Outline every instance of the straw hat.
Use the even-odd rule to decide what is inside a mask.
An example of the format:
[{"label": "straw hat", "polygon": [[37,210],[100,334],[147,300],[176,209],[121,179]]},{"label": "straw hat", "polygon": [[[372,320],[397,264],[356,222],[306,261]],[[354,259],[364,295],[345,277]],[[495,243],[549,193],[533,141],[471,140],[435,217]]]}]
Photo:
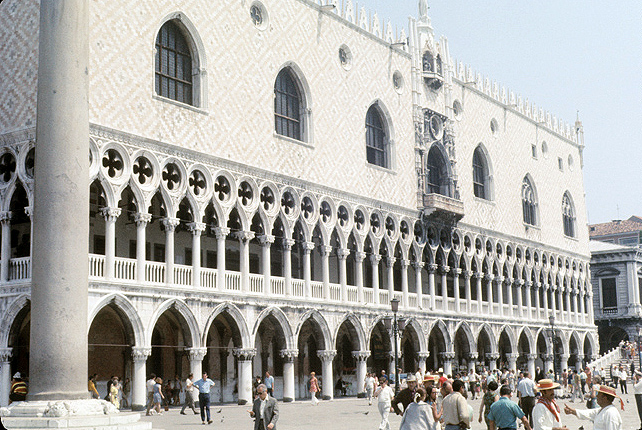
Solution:
[{"label": "straw hat", "polygon": [[614,388],[608,386],[602,385],[601,384],[599,388],[597,391],[610,396],[614,397],[618,397]]},{"label": "straw hat", "polygon": [[547,390],[554,389],[560,387],[560,384],[553,381],[554,380],[548,379],[541,379],[538,383],[537,388],[540,390]]},{"label": "straw hat", "polygon": [[437,380],[437,376],[428,374],[424,376],[423,382],[435,381]]},{"label": "straw hat", "polygon": [[417,382],[416,376],[414,374],[410,374],[407,378],[407,382]]}]

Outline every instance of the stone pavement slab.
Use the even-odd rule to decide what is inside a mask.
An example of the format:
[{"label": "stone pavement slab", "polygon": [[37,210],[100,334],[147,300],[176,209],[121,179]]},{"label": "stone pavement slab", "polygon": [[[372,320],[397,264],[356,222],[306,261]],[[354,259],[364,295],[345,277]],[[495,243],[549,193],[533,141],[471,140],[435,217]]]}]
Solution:
[{"label": "stone pavement slab", "polygon": [[[344,430],[378,429],[380,418],[376,403],[369,407],[365,399],[347,398],[341,398],[330,401],[321,401],[318,406],[312,406],[309,401],[297,401],[290,403],[279,402],[280,416],[276,430],[304,430],[321,429]],[[247,412],[250,406],[228,405],[213,405],[211,408],[213,425],[201,425],[200,415],[195,415],[188,410],[188,415],[179,415],[180,408],[173,408],[159,416],[142,416],[143,420],[152,422],[154,429],[174,430],[232,430],[253,429],[253,421]],[[640,424],[633,394],[623,395],[625,410],[621,412],[623,419],[623,430],[636,430],[640,428]],[[592,423],[578,420],[575,416],[566,415],[562,412],[564,424],[571,430],[578,430],[582,425],[585,430],[592,430]],[[480,400],[469,401],[475,411],[475,420],[470,430],[486,430],[485,424],[477,422]],[[399,428],[401,417],[390,414],[391,429],[395,430]],[[564,399],[559,401],[562,409],[565,402],[574,408],[583,409],[585,404],[577,402],[573,403]]]}]

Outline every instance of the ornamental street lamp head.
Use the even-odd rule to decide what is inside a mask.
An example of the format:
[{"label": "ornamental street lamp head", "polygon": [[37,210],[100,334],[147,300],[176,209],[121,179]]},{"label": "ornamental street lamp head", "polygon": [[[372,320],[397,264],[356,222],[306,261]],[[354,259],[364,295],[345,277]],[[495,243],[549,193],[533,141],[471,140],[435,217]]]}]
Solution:
[{"label": "ornamental street lamp head", "polygon": [[391,304],[391,308],[393,313],[397,313],[399,308],[399,301],[396,297],[392,299],[390,303]]}]

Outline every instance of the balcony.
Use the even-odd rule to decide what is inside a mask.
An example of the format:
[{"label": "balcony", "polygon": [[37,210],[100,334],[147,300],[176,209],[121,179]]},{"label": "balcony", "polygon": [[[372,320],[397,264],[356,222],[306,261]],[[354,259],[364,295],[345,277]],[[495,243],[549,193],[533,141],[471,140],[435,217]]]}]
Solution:
[{"label": "balcony", "polygon": [[444,80],[443,76],[435,72],[424,70],[422,72],[422,76],[426,84],[433,89],[436,90],[440,89],[442,87]]},{"label": "balcony", "polygon": [[424,216],[444,219],[456,222],[460,220],[464,215],[464,205],[461,200],[453,198],[441,194],[433,193],[428,194],[423,194],[423,212]]}]

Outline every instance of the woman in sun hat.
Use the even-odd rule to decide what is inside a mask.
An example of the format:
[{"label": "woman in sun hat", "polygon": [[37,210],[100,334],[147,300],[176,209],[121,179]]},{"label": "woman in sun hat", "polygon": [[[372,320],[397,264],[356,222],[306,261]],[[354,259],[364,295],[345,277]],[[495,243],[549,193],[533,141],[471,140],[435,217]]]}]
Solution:
[{"label": "woman in sun hat", "polygon": [[[594,430],[622,430],[622,419],[618,410],[613,404],[613,402],[617,396],[615,388],[609,387],[601,384],[597,392],[597,402],[600,409],[580,410],[574,409],[565,404],[564,410],[566,414],[571,414],[576,415],[579,419],[592,421],[594,425]],[[621,408],[623,409],[623,401],[620,399]]]},{"label": "woman in sun hat", "polygon": [[540,391],[541,395],[533,409],[533,430],[568,430],[561,422],[561,410],[555,400],[555,389],[561,385],[550,379],[540,379],[536,387]]}]

